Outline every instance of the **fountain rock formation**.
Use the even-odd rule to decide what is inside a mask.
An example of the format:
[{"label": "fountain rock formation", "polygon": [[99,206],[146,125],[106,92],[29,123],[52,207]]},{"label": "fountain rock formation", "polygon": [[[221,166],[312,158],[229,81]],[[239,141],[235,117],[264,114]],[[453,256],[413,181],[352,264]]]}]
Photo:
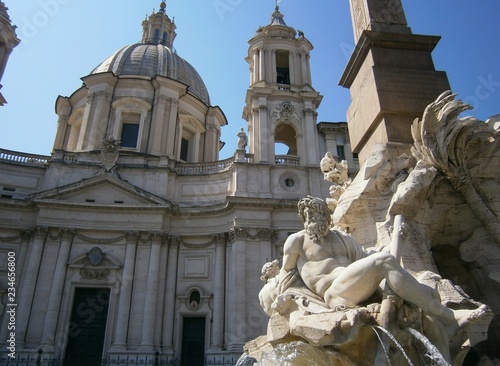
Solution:
[{"label": "fountain rock formation", "polygon": [[[467,364],[467,354],[471,348],[487,348],[499,340],[488,335],[488,327],[495,327],[494,314],[500,314],[498,268],[500,256],[499,238],[500,184],[498,173],[500,167],[499,130],[497,122],[485,123],[472,117],[458,118],[459,114],[469,108],[447,91],[427,107],[422,120],[416,120],[412,129],[414,144],[411,155],[390,156],[395,149],[378,148],[366,161],[358,176],[349,185],[339,169],[342,165],[335,162],[327,154],[320,165],[327,178],[331,177],[338,187],[332,188],[335,211],[332,216],[324,200],[308,196],[299,202],[299,215],[304,223],[304,230],[291,235],[285,242],[281,268],[276,260],[264,266],[261,279],[266,282],[259,296],[262,307],[270,317],[267,334],[247,343],[240,365],[456,365]],[[482,354],[480,365],[494,365],[493,353]],[[461,269],[472,263],[483,264],[466,274]],[[481,278],[487,287],[482,289],[477,284]]]}]

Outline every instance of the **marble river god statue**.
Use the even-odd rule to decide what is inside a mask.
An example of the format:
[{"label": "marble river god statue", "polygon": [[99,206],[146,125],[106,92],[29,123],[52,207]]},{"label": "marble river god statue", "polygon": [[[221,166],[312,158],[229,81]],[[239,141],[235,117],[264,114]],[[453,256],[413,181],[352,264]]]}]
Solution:
[{"label": "marble river god statue", "polygon": [[[333,229],[332,213],[323,199],[308,196],[298,202],[298,212],[305,229],[289,236],[284,244],[281,265],[278,260],[264,264],[261,278],[265,283],[259,295],[260,305],[270,317],[267,334],[247,343],[240,365],[462,365],[464,356],[456,352],[467,344],[470,328],[479,327],[484,334],[493,316],[492,311],[485,305],[471,299],[457,286],[427,269],[417,275],[408,271],[401,265],[398,246],[404,245],[406,227],[403,214],[391,218],[394,226],[391,240],[368,250],[350,235],[342,231]],[[455,298],[457,306],[449,307],[441,295]],[[443,104],[443,99],[453,101],[453,96],[446,92],[436,103]]]}]

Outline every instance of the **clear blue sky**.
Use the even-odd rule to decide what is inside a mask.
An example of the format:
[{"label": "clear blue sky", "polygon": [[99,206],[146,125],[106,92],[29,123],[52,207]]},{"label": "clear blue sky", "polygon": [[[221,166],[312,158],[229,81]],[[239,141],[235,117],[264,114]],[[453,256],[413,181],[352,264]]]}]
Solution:
[{"label": "clear blue sky", "polygon": [[[47,155],[51,152],[57,121],[53,106],[58,95],[68,96],[81,86],[81,79],[103,60],[123,46],[139,42],[142,35],[141,21],[159,6],[159,0],[127,0],[123,1],[95,0],[4,0],[22,41],[12,54],[2,81],[2,92],[9,104],[0,108],[0,148]],[[222,159],[232,155],[236,147],[236,133],[243,126],[246,130],[247,124],[241,117],[246,90],[249,84],[249,69],[245,59],[249,41],[259,26],[268,24],[275,4],[274,0],[167,0],[167,14],[175,19],[178,34],[174,45],[178,53],[196,68],[204,80],[210,93],[212,104],[220,106],[227,116],[229,125],[223,128],[222,139],[227,143],[221,154]],[[500,112],[500,0],[403,0],[406,16],[413,33],[439,35],[443,37],[433,54],[437,70],[447,71],[452,88],[462,99],[474,105],[473,115],[485,119]],[[282,0],[280,6],[288,25],[303,31],[315,47],[311,60],[313,85],[324,97],[318,116],[320,121],[345,121],[345,112],[350,102],[349,91],[339,86],[338,82],[354,45],[351,19],[348,0],[309,1]]]}]

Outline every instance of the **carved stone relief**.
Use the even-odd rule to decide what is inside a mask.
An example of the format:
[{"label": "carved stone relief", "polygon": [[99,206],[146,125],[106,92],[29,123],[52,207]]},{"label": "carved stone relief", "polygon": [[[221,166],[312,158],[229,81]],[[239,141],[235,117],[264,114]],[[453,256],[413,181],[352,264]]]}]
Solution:
[{"label": "carved stone relief", "polygon": [[280,106],[274,108],[271,113],[271,118],[273,122],[290,121],[294,122],[298,125],[301,125],[301,119],[296,111],[294,106],[289,102],[285,102]]}]

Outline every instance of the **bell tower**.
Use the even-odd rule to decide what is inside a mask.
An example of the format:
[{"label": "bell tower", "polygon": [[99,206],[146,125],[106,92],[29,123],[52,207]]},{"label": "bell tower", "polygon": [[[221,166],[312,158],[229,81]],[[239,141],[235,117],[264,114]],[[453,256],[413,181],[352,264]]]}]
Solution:
[{"label": "bell tower", "polygon": [[[8,59],[11,53],[16,46],[20,43],[20,39],[16,36],[16,26],[12,25],[11,21],[7,12],[8,9],[2,1],[0,1],[0,82],[6,67]],[[0,92],[0,106],[3,106],[6,102],[6,101]],[[0,84],[0,90],[3,86]]]},{"label": "bell tower", "polygon": [[[317,110],[323,97],[313,89],[309,60],[313,46],[305,37],[303,32],[296,30],[285,23],[283,15],[276,6],[269,25],[259,28],[255,36],[250,40],[247,61],[250,67],[250,86],[247,92],[243,116],[248,123],[250,153],[254,155],[254,162],[275,165],[283,163],[304,166],[317,165],[321,158],[318,154]],[[285,151],[276,151],[277,144],[286,147]]]}]

